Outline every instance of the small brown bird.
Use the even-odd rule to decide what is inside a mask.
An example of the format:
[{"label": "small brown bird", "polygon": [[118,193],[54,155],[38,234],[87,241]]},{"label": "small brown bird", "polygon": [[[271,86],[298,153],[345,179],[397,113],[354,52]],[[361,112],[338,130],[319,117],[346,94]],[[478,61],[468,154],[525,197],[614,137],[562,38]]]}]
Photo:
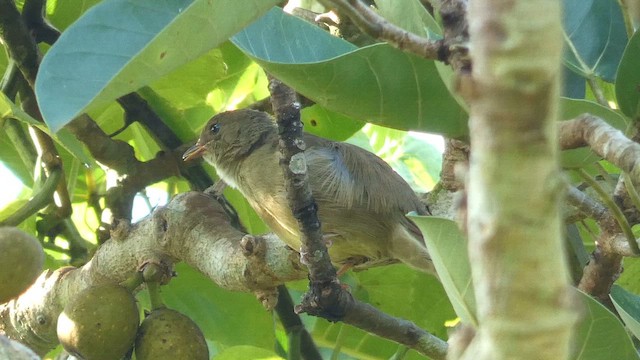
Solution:
[{"label": "small brown bird", "polygon": [[[400,261],[412,267],[427,272],[436,273],[419,229],[404,215],[412,211],[427,215],[427,210],[409,186],[389,165],[373,154],[353,145],[326,140],[306,133],[303,138],[306,143],[305,155],[311,189],[318,206],[319,216],[325,238],[329,244],[329,253],[335,265],[363,268]],[[297,222],[288,206],[282,170],[279,164],[278,135],[277,126],[271,116],[262,112],[247,109],[220,113],[209,120],[196,144],[183,154],[184,161],[202,156],[208,162],[214,166],[219,176],[229,185],[239,190],[274,233],[295,250],[299,250],[301,245]]]}]

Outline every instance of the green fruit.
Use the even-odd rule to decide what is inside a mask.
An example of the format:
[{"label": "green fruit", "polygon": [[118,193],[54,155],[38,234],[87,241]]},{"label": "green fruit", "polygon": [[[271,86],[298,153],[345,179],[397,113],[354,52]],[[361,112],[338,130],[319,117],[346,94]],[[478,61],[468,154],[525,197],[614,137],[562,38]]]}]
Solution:
[{"label": "green fruit", "polygon": [[208,348],[203,335],[201,331],[195,323],[188,317],[174,310],[163,308],[152,311],[145,319],[142,323],[135,344],[135,353],[138,360],[171,360],[175,359],[208,360],[209,356]]},{"label": "green fruit", "polygon": [[129,290],[121,286],[113,284],[104,284],[91,287],[83,291],[68,303],[58,319],[57,328],[58,338],[66,351],[86,360],[112,360],[122,358],[131,348],[134,342],[139,323],[139,314],[135,299]]},{"label": "green fruit", "polygon": [[42,271],[44,260],[44,253],[40,242],[32,236],[14,227],[0,227],[0,263],[2,267],[2,271],[0,271],[0,304],[18,296],[26,290],[36,279]]}]

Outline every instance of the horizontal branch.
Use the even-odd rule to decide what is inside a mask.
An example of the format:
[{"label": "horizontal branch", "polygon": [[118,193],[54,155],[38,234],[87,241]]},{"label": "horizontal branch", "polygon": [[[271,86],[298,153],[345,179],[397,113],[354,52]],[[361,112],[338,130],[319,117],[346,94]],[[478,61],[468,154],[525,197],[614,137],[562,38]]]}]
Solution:
[{"label": "horizontal branch", "polygon": [[222,287],[230,290],[254,292],[264,304],[275,304],[276,287],[284,282],[306,278],[306,268],[299,263],[299,255],[273,235],[258,237],[248,236],[232,227],[228,222],[223,208],[214,200],[204,194],[191,192],[179,195],[166,206],[158,208],[150,215],[135,225],[122,223],[112,231],[112,238],[101,246],[90,261],[81,268],[65,267],[52,272],[45,271],[28,291],[18,298],[0,306],[0,332],[4,332],[10,338],[17,339],[42,355],[57,345],[56,322],[58,315],[70,299],[84,288],[101,283],[124,281],[150,260],[159,260],[169,264],[181,260],[198,270]]},{"label": "horizontal branch", "polygon": [[635,184],[640,184],[640,145],[627,137],[619,130],[613,127],[600,118],[590,114],[584,114],[572,120],[563,121],[559,123],[559,143],[562,150],[572,149],[582,147],[590,147],[592,151],[630,175]]}]

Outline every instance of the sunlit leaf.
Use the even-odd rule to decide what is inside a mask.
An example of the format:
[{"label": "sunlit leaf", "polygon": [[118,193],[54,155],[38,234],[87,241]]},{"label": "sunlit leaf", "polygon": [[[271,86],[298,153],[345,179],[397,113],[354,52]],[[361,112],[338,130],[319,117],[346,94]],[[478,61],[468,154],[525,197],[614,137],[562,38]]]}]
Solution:
[{"label": "sunlit leaf", "polygon": [[628,116],[632,118],[637,117],[640,111],[640,91],[639,87],[640,81],[640,72],[638,66],[640,63],[640,32],[636,32],[628,43],[623,56],[617,73],[615,86],[616,92],[616,96],[620,109]]},{"label": "sunlit leaf", "polygon": [[467,249],[467,242],[454,221],[437,217],[409,216],[421,230],[430,254],[444,288],[457,314],[464,323],[473,326],[477,326],[476,309],[476,304]]},{"label": "sunlit leaf", "polygon": [[216,360],[243,360],[247,359],[264,360],[278,360],[283,358],[279,356],[272,351],[260,348],[254,346],[244,345],[239,345],[228,348],[217,354],[214,358]]},{"label": "sunlit leaf", "polygon": [[122,0],[110,0],[96,5],[65,31],[56,43],[47,53],[41,65],[35,89],[44,118],[51,129],[55,132],[90,106],[97,107],[112,101],[118,97],[150,83],[187,62],[194,59],[215,47],[277,3],[277,1],[186,0],[165,1],[145,0],[136,1]]}]

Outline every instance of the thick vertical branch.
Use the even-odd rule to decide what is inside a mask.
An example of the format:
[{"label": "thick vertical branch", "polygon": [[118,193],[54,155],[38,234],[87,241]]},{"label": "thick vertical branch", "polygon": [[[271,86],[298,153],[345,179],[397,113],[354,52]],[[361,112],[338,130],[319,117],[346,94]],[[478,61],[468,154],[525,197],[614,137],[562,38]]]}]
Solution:
[{"label": "thick vertical branch", "polygon": [[468,190],[468,216],[469,250],[478,309],[479,329],[462,359],[564,359],[568,356],[571,330],[577,315],[571,310],[570,279],[561,241],[560,198],[562,186],[559,170],[555,120],[557,116],[562,38],[559,2],[552,0],[529,1],[499,0],[478,0],[470,3],[468,14],[473,66],[471,84],[465,95],[470,104],[471,155]]}]

